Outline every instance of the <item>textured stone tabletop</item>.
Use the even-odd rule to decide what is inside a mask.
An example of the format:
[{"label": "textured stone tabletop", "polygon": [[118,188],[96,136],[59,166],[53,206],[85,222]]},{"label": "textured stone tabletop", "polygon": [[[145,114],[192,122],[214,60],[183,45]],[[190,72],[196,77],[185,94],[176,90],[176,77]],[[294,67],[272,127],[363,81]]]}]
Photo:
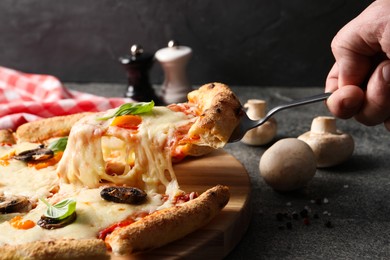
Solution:
[{"label": "textured stone tabletop", "polygon": [[[241,241],[227,257],[227,259],[376,259],[390,259],[390,133],[386,131],[382,125],[374,127],[363,126],[352,120],[338,120],[337,125],[339,129],[352,135],[355,141],[355,150],[352,158],[343,164],[332,168],[318,169],[315,176],[305,189],[295,192],[285,194],[276,192],[263,181],[259,174],[258,165],[261,156],[268,146],[251,147],[239,142],[227,145],[225,149],[242,163],[250,176],[252,188],[251,200],[252,210],[252,218],[247,231]],[[322,102],[282,111],[274,116],[278,123],[278,132],[275,140],[288,137],[296,137],[309,130],[312,118],[322,115],[330,115]],[[252,98],[267,100],[268,109],[296,98],[322,93],[323,89],[318,87],[302,88],[266,87],[231,87],[243,103]],[[66,83],[66,87],[104,96],[122,96],[126,87],[119,84],[82,84]],[[301,217],[289,219],[285,217],[278,221],[277,215],[285,215],[292,216],[293,211],[299,214],[307,208],[310,215],[310,223],[305,223]]]}]

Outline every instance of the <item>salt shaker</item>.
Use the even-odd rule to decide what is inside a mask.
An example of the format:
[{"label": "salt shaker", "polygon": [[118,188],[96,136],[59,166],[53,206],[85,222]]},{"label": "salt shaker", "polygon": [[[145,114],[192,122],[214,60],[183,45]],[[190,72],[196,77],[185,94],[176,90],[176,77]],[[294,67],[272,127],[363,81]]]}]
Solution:
[{"label": "salt shaker", "polygon": [[136,101],[143,101],[148,102],[152,100],[157,104],[162,104],[162,102],[155,93],[155,92],[150,83],[149,78],[149,72],[154,62],[154,54],[145,53],[143,47],[135,44],[131,46],[130,50],[130,54],[119,58],[120,63],[123,65],[127,72],[128,84],[127,91],[124,96],[130,98]]},{"label": "salt shaker", "polygon": [[186,46],[180,46],[176,41],[170,40],[167,47],[163,48],[157,51],[155,54],[156,59],[158,60],[162,67],[165,75],[164,81],[161,89],[162,97],[163,101],[168,104],[173,103],[185,102],[187,99],[187,93],[191,91],[192,88],[187,78],[186,71],[187,64],[190,59],[192,55],[192,49]]}]

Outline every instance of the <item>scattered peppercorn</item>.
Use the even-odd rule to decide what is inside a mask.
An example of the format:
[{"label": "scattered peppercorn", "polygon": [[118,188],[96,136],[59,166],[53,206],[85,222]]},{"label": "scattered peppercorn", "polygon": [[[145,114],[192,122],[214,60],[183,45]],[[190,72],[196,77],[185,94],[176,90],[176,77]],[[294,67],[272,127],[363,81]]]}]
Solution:
[{"label": "scattered peppercorn", "polygon": [[[285,212],[280,212],[276,214],[276,217],[277,221],[286,221],[284,225],[279,225],[278,229],[280,230],[284,230],[286,229],[291,230],[294,224],[290,221],[293,220],[298,220],[302,219],[302,223],[307,226],[312,224],[312,220],[321,218],[319,212],[312,212],[312,210],[309,206],[305,205],[301,211]],[[322,205],[329,203],[329,200],[326,198],[318,198],[314,200],[309,201],[313,204]],[[327,221],[323,222],[324,226],[328,228],[332,228],[333,226],[332,222],[329,220],[325,220]],[[322,214],[328,216],[326,217],[332,216],[330,215],[332,214],[327,211],[323,211]],[[287,205],[290,206],[292,202],[288,202]]]},{"label": "scattered peppercorn", "polygon": [[291,222],[287,222],[286,225],[287,229],[292,229],[292,223]]},{"label": "scattered peppercorn", "polygon": [[310,219],[307,217],[306,216],[303,220],[303,223],[306,225],[310,225]]},{"label": "scattered peppercorn", "polygon": [[324,225],[326,226],[324,227],[330,228],[334,227],[333,226],[332,222],[329,220],[327,220]]},{"label": "scattered peppercorn", "polygon": [[304,218],[308,217],[308,210],[307,209],[303,209],[300,213],[300,215],[303,219]]},{"label": "scattered peppercorn", "polygon": [[276,219],[279,221],[283,221],[283,213],[277,213],[276,215]]},{"label": "scattered peppercorn", "polygon": [[280,230],[284,230],[286,228],[283,226],[279,226],[278,229]]}]

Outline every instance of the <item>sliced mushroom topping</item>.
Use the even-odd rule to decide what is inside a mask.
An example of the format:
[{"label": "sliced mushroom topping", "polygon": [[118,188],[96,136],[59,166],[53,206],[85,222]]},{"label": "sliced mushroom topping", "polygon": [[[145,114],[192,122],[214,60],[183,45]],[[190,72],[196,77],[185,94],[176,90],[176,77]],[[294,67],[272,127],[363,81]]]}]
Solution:
[{"label": "sliced mushroom topping", "polygon": [[40,147],[35,149],[24,151],[13,157],[14,159],[19,160],[26,162],[35,161],[41,161],[52,158],[54,156],[54,152],[52,150],[42,147]]},{"label": "sliced mushroom topping", "polygon": [[51,230],[52,229],[56,229],[61,228],[72,223],[76,220],[77,216],[76,211],[73,212],[73,213],[64,219],[59,220],[59,219],[52,218],[42,215],[40,219],[37,223],[42,228]]},{"label": "sliced mushroom topping", "polygon": [[30,201],[26,197],[22,196],[13,196],[9,197],[5,196],[0,196],[0,212],[1,214],[5,214],[19,212],[25,212],[29,211],[32,207],[32,205]]},{"label": "sliced mushroom topping", "polygon": [[143,203],[146,199],[147,195],[143,190],[133,187],[118,187],[115,186],[111,187],[107,187],[102,190],[100,194],[102,198],[108,201],[114,202],[116,203],[135,204],[139,204]]}]

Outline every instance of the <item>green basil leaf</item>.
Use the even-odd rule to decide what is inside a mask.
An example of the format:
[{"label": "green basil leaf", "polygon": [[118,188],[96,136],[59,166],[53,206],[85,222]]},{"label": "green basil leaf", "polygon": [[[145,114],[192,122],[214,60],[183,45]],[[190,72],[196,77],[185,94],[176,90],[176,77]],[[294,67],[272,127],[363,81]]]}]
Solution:
[{"label": "green basil leaf", "polygon": [[48,145],[48,149],[52,150],[53,152],[64,151],[67,145],[68,137],[62,137],[64,138],[60,138],[54,141]]},{"label": "green basil leaf", "polygon": [[58,220],[62,220],[68,217],[74,213],[76,209],[76,200],[71,198],[69,199],[65,199],[53,205],[52,205],[44,199],[42,197],[40,200],[46,204],[48,208],[44,214],[47,217]]},{"label": "green basil leaf", "polygon": [[150,102],[130,103],[128,103],[121,105],[113,115],[104,117],[98,118],[98,120],[106,120],[115,117],[125,115],[135,115],[150,112],[153,108],[155,104],[153,100]]}]

